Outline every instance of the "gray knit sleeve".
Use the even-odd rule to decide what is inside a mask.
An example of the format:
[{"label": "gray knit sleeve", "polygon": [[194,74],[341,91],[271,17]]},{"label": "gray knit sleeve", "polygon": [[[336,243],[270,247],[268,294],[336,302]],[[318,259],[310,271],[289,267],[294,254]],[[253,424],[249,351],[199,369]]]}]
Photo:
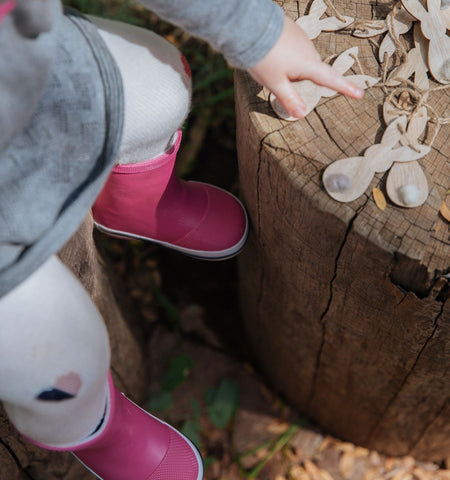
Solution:
[{"label": "gray knit sleeve", "polygon": [[214,48],[221,52],[230,63],[238,68],[248,69],[264,57],[279,38],[283,27],[284,14],[281,8],[270,0],[139,0],[139,2],[166,20],[182,28],[193,35],[208,41]]}]

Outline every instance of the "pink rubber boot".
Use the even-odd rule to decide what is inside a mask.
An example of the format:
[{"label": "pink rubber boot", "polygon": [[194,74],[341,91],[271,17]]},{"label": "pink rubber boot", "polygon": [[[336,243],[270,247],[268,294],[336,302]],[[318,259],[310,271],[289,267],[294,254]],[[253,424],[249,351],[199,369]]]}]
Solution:
[{"label": "pink rubber boot", "polygon": [[99,430],[83,442],[75,445],[55,446],[42,445],[31,440],[35,444],[45,449],[57,451],[72,451],[82,464],[101,480],[201,480],[203,476],[203,467],[201,457],[197,450],[189,440],[169,425],[159,420],[137,406],[116,389],[110,375],[109,380],[109,393],[105,418]]},{"label": "pink rubber boot", "polygon": [[166,153],[155,159],[145,162],[115,166],[105,186],[93,206],[93,213],[95,224],[100,230],[115,236],[148,240],[179,251],[188,255],[200,258],[214,260],[229,258],[237,254],[244,246],[248,232],[248,222],[244,207],[236,197],[221,189],[204,183],[178,180],[174,171],[175,160],[181,141],[180,131],[175,145]]}]

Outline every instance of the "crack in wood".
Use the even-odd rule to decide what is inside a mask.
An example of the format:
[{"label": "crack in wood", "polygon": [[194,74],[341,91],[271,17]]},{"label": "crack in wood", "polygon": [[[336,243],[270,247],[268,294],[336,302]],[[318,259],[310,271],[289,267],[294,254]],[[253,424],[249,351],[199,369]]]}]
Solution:
[{"label": "crack in wood", "polygon": [[433,417],[431,421],[423,428],[417,440],[417,441],[412,442],[410,446],[408,451],[408,455],[410,455],[421,441],[424,437],[427,431],[433,424],[437,418],[439,418],[442,413],[443,413],[447,406],[449,401],[450,400],[446,399],[442,406],[436,413]]},{"label": "crack in wood", "polygon": [[[338,148],[343,155],[347,155],[347,154],[344,149],[340,146],[330,133],[326,124],[322,117],[318,111],[318,109],[315,109],[315,113],[326,133],[331,142]],[[312,129],[312,126],[310,122],[308,122],[311,127]]]},{"label": "crack in wood", "polygon": [[316,394],[319,374],[323,351],[326,341],[326,322],[325,318],[330,310],[333,299],[333,286],[337,276],[339,261],[347,241],[349,235],[360,212],[365,206],[367,201],[357,209],[354,215],[350,220],[339,248],[334,262],[335,266],[334,269],[334,273],[329,286],[329,295],[327,304],[323,312],[320,316],[319,322],[321,326],[322,330],[321,342],[316,360],[315,368],[312,383],[311,391],[307,403],[308,412]]},{"label": "crack in wood", "polygon": [[258,165],[256,173],[256,196],[257,218],[256,227],[257,233],[257,237],[260,238],[261,228],[261,216],[260,193],[260,186],[262,162],[262,151],[265,145],[265,140],[271,135],[283,129],[283,127],[278,130],[275,130],[266,134],[266,135],[261,138],[258,151]]},{"label": "crack in wood", "polygon": [[[423,345],[417,355],[411,367],[405,376],[401,384],[387,404],[383,412],[373,428],[371,430],[368,435],[366,443],[371,445],[373,441],[377,434],[377,431],[383,421],[387,415],[388,411],[397,399],[414,371],[423,353],[426,349],[428,345],[433,338],[438,328],[438,322],[442,314],[443,314],[444,304],[442,304],[440,311],[437,315],[434,321],[433,328],[432,332],[425,341]],[[428,424],[423,432],[424,433],[428,427]]]}]

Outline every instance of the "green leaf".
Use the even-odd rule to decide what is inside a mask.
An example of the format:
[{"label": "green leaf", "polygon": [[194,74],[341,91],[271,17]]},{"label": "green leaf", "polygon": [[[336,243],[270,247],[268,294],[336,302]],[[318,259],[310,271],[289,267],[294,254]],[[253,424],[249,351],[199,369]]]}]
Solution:
[{"label": "green leaf", "polygon": [[186,355],[179,355],[171,360],[168,371],[166,373],[163,377],[160,382],[161,387],[164,391],[171,392],[177,387],[182,384],[189,375],[192,369],[194,364],[193,360],[190,356]]},{"label": "green leaf", "polygon": [[219,428],[224,428],[232,418],[234,415],[238,406],[239,400],[239,392],[237,384],[232,380],[228,379],[224,379],[216,390],[208,390],[206,393],[206,397],[207,409],[209,418],[212,424]]},{"label": "green leaf", "polygon": [[203,459],[204,468],[205,470],[217,461],[217,459],[213,457],[207,457]]},{"label": "green leaf", "polygon": [[198,420],[194,419],[195,420],[189,420],[185,421],[180,430],[183,435],[184,435],[192,441],[196,446],[198,449],[200,446],[200,442],[199,433],[201,428],[199,423]]},{"label": "green leaf", "polygon": [[194,419],[197,420],[199,419],[200,415],[200,405],[198,401],[194,398],[190,398],[190,404],[193,410],[194,414]]},{"label": "green leaf", "polygon": [[161,412],[166,410],[171,407],[174,401],[173,397],[171,393],[166,391],[159,391],[152,394],[150,399],[148,403],[149,410],[153,412]]}]

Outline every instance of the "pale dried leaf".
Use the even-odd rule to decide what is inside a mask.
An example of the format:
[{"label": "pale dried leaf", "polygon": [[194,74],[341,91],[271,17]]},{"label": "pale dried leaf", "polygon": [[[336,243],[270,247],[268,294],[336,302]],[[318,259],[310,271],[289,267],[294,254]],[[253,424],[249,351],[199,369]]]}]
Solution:
[{"label": "pale dried leaf", "polygon": [[368,470],[365,474],[363,478],[363,480],[377,480],[381,478],[382,478],[380,471],[380,468],[376,467],[372,467],[372,468]]},{"label": "pale dried leaf", "polygon": [[274,419],[267,425],[266,430],[271,433],[278,435],[280,435],[284,433],[289,429],[289,425],[287,422]]},{"label": "pale dried leaf", "polygon": [[344,452],[340,459],[339,464],[339,469],[342,476],[346,479],[348,479],[352,477],[354,471],[355,463],[355,458],[352,453],[348,452]]},{"label": "pale dried leaf", "polygon": [[261,460],[265,458],[269,455],[269,449],[265,447],[257,450],[254,455],[258,460]]},{"label": "pale dried leaf", "polygon": [[414,476],[418,479],[416,480],[432,480],[433,474],[434,473],[430,472],[424,470],[420,468],[415,468],[413,472]]},{"label": "pale dried leaf", "polygon": [[305,460],[304,463],[304,467],[309,476],[314,480],[321,480],[320,471],[318,467],[312,462],[309,460]]},{"label": "pale dried leaf", "polygon": [[322,480],[334,480],[334,478],[332,476],[328,471],[321,469],[319,472],[320,476]]},{"label": "pale dried leaf", "polygon": [[367,448],[361,447],[359,446],[355,448],[354,452],[354,456],[358,458],[364,458],[369,456],[370,452]]},{"label": "pale dried leaf", "polygon": [[384,466],[385,470],[388,472],[394,469],[395,465],[395,461],[393,457],[387,457],[385,461]]},{"label": "pale dried leaf", "polygon": [[404,456],[401,461],[403,468],[409,471],[413,469],[415,465],[415,459],[411,456]]},{"label": "pale dried leaf", "polygon": [[450,480],[450,470],[440,470],[434,473],[436,480]]},{"label": "pale dried leaf", "polygon": [[379,466],[381,466],[382,462],[380,455],[376,451],[372,451],[369,456],[369,460],[371,464],[378,467]]},{"label": "pale dried leaf", "polygon": [[319,451],[317,452],[321,452],[333,445],[335,442],[332,436],[326,436],[322,441],[319,446],[317,450]]},{"label": "pale dried leaf", "polygon": [[354,452],[355,448],[356,448],[355,445],[349,442],[340,442],[337,447],[338,447],[339,450],[343,452],[349,452],[347,453]]},{"label": "pale dried leaf", "polygon": [[304,468],[299,465],[294,465],[289,471],[288,476],[289,480],[312,480],[305,470]]},{"label": "pale dried leaf", "polygon": [[384,195],[380,189],[376,187],[372,189],[372,192],[375,203],[380,210],[384,211],[387,207],[387,203]]},{"label": "pale dried leaf", "polygon": [[282,475],[277,475],[275,478],[275,480],[286,480],[286,477]]},{"label": "pale dried leaf", "polygon": [[412,480],[413,477],[411,473],[408,472],[403,469],[400,469],[393,477],[389,477],[392,479],[390,480]]},{"label": "pale dried leaf", "polygon": [[447,206],[445,202],[443,202],[440,209],[440,213],[444,219],[450,222],[450,210],[448,206]]},{"label": "pale dried leaf", "polygon": [[302,457],[302,451],[298,448],[292,447],[292,444],[289,448],[284,451],[284,454],[287,460],[292,463],[300,462],[300,460]]}]

